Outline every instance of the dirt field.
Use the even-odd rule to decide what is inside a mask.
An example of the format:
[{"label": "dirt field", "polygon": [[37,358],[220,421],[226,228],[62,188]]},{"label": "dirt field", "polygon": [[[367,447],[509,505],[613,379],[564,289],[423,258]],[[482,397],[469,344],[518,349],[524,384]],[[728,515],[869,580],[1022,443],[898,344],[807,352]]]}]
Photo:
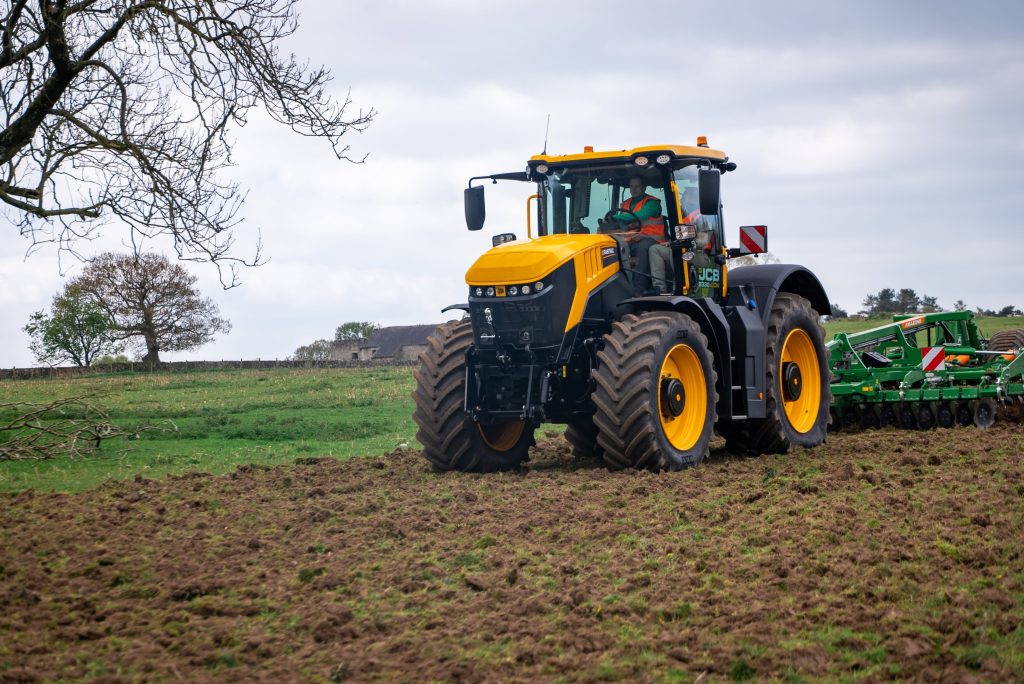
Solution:
[{"label": "dirt field", "polygon": [[833,435],[825,447],[781,457],[737,458],[718,453],[700,467],[676,474],[610,473],[594,465],[574,463],[561,436],[541,441],[525,474],[491,476],[433,475],[414,451],[343,461],[312,459],[274,469],[246,466],[227,476],[190,475],[161,481],[137,480],[75,495],[26,493],[4,497],[0,506],[0,681],[191,681],[524,681],[856,680],[1003,681],[1024,678],[1024,427],[1017,417],[986,431],[958,429],[927,433],[894,431]]}]

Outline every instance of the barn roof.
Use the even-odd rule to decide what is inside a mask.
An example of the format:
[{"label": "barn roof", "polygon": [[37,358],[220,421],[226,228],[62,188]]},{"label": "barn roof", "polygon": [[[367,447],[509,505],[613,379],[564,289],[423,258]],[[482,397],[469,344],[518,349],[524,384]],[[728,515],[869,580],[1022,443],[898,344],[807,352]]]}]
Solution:
[{"label": "barn roof", "polygon": [[435,331],[437,324],[428,324],[426,325],[394,326],[381,328],[374,332],[367,341],[360,345],[360,348],[377,347],[375,358],[393,357],[401,348],[406,346],[425,345],[427,337]]}]

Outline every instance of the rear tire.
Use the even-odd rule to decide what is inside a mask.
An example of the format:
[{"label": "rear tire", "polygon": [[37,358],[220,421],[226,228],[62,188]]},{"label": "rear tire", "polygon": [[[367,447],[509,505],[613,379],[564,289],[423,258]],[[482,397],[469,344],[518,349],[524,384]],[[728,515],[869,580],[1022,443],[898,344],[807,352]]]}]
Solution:
[{"label": "rear tire", "polygon": [[[732,451],[751,454],[787,453],[793,446],[813,447],[825,442],[830,416],[829,409],[831,398],[827,357],[823,339],[824,332],[818,322],[818,317],[808,300],[795,294],[782,292],[778,294],[773,304],[767,327],[765,364],[766,370],[765,393],[767,417],[734,424],[726,429],[727,447]],[[795,377],[789,364],[794,364],[799,371]],[[783,386],[788,377],[790,383],[788,392]],[[793,384],[794,377],[800,382]]]},{"label": "rear tire", "polygon": [[589,461],[600,460],[604,452],[597,440],[599,431],[592,419],[586,422],[569,423],[566,428],[565,439],[570,444],[573,458],[580,461]]},{"label": "rear tire", "polygon": [[527,460],[529,447],[534,444],[533,434],[535,426],[523,421],[505,421],[489,425],[475,422],[464,410],[465,360],[473,341],[471,323],[466,320],[442,324],[427,340],[427,350],[419,354],[420,366],[415,373],[417,387],[413,395],[416,405],[413,417],[419,428],[416,435],[423,447],[423,453],[435,471],[490,472],[516,470]]},{"label": "rear tire", "polygon": [[605,336],[605,346],[597,355],[599,363],[594,375],[596,386],[593,397],[596,408],[594,422],[598,429],[597,441],[603,452],[604,462],[612,469],[634,468],[654,470],[675,470],[699,464],[707,455],[715,421],[717,398],[713,360],[706,338],[696,323],[688,316],[675,312],[646,312],[639,315],[628,315],[613,324],[611,332]]}]

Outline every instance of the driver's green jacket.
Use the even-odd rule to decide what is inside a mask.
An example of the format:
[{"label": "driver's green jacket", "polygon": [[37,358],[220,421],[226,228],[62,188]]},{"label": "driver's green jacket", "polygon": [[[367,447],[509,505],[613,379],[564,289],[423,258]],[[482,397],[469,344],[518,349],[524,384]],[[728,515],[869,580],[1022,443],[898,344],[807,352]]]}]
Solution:
[{"label": "driver's green jacket", "polygon": [[[630,197],[622,204],[622,209],[632,212],[642,223],[644,219],[655,217],[660,217],[662,212],[660,200],[650,195],[643,195],[636,198]],[[635,220],[631,214],[622,213],[618,213],[613,216],[616,221],[631,222]],[[637,205],[642,204],[638,210],[632,209]],[[647,201],[643,202],[646,197]]]}]

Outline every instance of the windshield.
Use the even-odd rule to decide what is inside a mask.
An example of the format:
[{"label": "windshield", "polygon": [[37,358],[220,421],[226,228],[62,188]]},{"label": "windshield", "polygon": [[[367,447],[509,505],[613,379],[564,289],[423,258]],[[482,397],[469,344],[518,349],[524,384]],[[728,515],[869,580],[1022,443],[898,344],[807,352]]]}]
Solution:
[{"label": "windshield", "polygon": [[619,165],[583,166],[553,168],[540,184],[541,206],[540,210],[541,234],[572,233],[599,233],[599,220],[603,221],[608,214],[620,211],[624,202],[631,199],[629,179],[639,177],[644,187],[641,192],[658,199],[665,214],[664,176],[659,168],[642,169],[630,162]]}]

